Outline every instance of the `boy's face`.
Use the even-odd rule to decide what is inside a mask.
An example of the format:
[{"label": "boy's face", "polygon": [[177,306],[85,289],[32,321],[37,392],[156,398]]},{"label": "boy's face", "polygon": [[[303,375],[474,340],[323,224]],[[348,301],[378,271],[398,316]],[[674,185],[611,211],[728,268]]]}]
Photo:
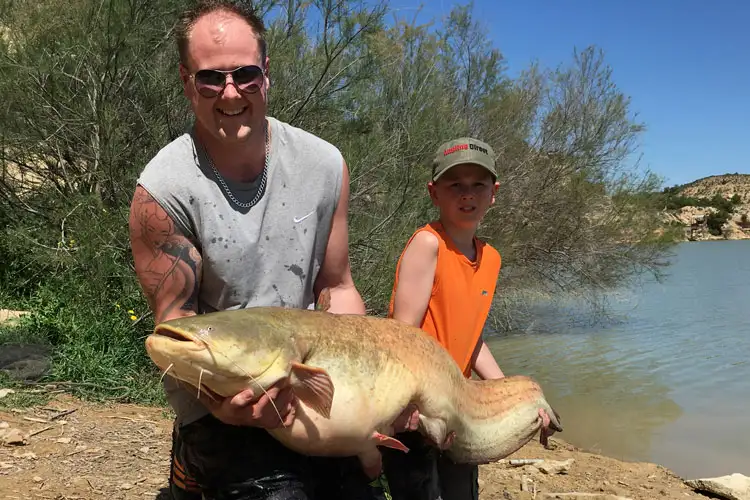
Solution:
[{"label": "boy's face", "polygon": [[464,227],[474,226],[478,225],[487,210],[495,201],[495,196],[499,183],[493,181],[492,177],[487,170],[477,165],[469,164],[462,164],[453,167],[442,175],[438,180],[428,184],[428,188],[433,204],[439,208],[442,216],[453,224]]}]

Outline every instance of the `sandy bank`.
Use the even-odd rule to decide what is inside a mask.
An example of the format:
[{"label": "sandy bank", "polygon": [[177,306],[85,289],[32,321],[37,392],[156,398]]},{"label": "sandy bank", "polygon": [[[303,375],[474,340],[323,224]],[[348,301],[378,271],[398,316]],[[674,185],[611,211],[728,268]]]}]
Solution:
[{"label": "sandy bank", "polygon": [[[160,408],[113,404],[90,404],[59,393],[54,400],[46,405],[19,409],[7,408],[0,412],[0,426],[20,431],[16,436],[20,443],[0,446],[0,498],[9,499],[43,498],[54,499],[167,499],[162,490],[167,486],[171,422],[168,413]],[[686,486],[681,478],[659,465],[647,463],[630,463],[581,451],[559,439],[552,438],[552,449],[544,449],[536,440],[509,458],[545,459],[545,464],[519,466],[503,463],[481,466],[481,499],[507,499],[557,498],[549,493],[586,493],[595,495],[563,496],[558,498],[613,499],[619,496],[636,500],[707,498]]]}]

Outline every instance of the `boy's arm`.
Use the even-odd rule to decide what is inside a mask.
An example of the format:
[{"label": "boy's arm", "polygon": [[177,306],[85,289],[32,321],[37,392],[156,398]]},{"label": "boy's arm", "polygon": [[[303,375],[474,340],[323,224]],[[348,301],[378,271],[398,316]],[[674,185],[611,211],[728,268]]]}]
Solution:
[{"label": "boy's arm", "polygon": [[504,374],[500,368],[484,340],[480,338],[472,358],[472,367],[479,377],[484,380],[504,378]]},{"label": "boy's arm", "polygon": [[328,288],[330,292],[330,306],[329,313],[358,314],[364,315],[366,311],[363,300],[356,287],[352,277],[349,258],[348,225],[347,217],[349,202],[349,176],[347,164],[343,162],[343,168],[342,183],[339,200],[333,216],[333,220],[324,260],[314,286],[315,293],[317,297],[323,289]]},{"label": "boy's arm", "polygon": [[[415,236],[404,252],[399,269],[398,282],[395,292],[393,312],[393,318],[415,326],[420,327],[432,292],[436,264],[437,260],[438,242],[434,235],[426,231],[422,231]],[[419,413],[415,405],[408,405],[397,419],[392,424],[396,432],[412,431],[417,430]]]},{"label": "boy's arm", "polygon": [[404,252],[399,269],[398,284],[395,291],[393,311],[393,318],[420,327],[432,293],[438,250],[438,241],[435,235],[426,231],[422,231],[416,234]]}]

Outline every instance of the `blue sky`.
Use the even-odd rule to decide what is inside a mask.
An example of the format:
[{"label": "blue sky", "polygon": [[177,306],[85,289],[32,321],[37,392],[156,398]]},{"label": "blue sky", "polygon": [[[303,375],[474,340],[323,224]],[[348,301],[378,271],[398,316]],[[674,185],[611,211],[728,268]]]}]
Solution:
[{"label": "blue sky", "polygon": [[[503,52],[510,75],[515,75],[535,59],[545,68],[572,61],[572,49],[595,45],[603,49],[606,63],[612,67],[614,81],[631,100],[632,109],[647,127],[640,144],[643,165],[664,178],[666,185],[681,184],[704,176],[736,172],[750,174],[750,1],[740,0],[474,0],[475,17],[483,22],[492,41]],[[399,10],[401,15],[409,18],[422,6],[420,21],[448,14],[455,2],[447,0],[390,0],[391,8]]]}]

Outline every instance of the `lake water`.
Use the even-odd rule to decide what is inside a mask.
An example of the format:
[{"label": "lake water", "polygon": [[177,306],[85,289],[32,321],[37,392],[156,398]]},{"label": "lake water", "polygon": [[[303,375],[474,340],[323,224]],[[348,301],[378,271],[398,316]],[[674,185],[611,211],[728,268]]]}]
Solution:
[{"label": "lake water", "polygon": [[650,282],[638,288],[613,295],[611,307],[618,319],[593,326],[574,322],[551,307],[538,307],[538,315],[525,331],[486,339],[504,372],[534,376],[542,385],[548,398],[563,419],[564,432],[556,436],[582,448],[626,460],[658,462],[685,478],[715,476],[738,472],[750,476],[750,241],[689,242],[676,246],[667,278],[661,283]]}]

